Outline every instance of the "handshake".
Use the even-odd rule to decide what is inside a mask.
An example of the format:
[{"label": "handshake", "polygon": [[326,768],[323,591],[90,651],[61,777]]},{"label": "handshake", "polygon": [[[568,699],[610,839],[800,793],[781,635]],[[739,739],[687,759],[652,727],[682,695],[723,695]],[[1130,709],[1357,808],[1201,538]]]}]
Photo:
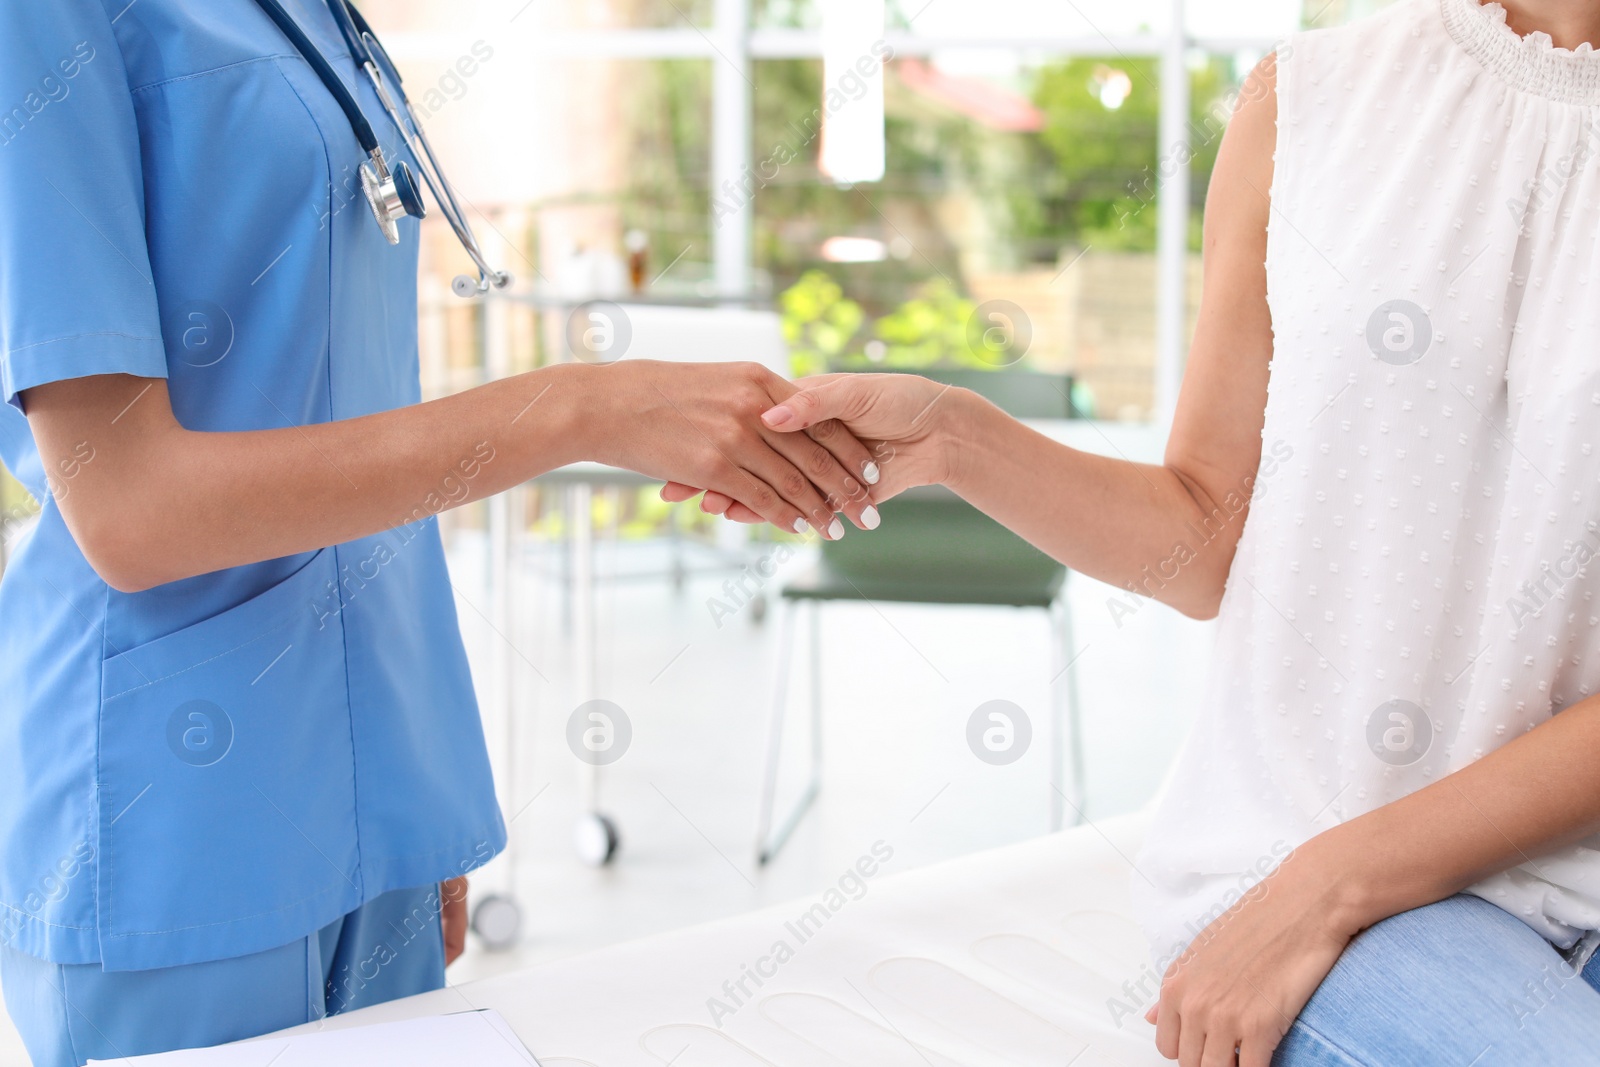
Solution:
[{"label": "handshake", "polygon": [[745,523],[767,522],[795,534],[812,530],[830,541],[845,536],[844,516],[861,530],[874,530],[881,522],[876,504],[914,485],[948,481],[951,469],[949,424],[967,393],[907,374],[831,374],[790,382],[755,363],[684,364],[635,360],[584,369],[610,379],[593,382],[594,395],[605,397],[608,416],[598,428],[591,458],[663,479],[662,499],[677,503],[703,493],[702,510]]}]

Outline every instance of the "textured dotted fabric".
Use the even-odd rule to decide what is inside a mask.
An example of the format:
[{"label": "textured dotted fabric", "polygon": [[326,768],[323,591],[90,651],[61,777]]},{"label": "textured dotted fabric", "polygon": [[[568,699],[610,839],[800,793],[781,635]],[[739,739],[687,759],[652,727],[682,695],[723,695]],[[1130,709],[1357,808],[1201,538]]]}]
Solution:
[{"label": "textured dotted fabric", "polygon": [[[1440,780],[1600,689],[1600,329],[1600,52],[1556,49],[1547,35],[1516,36],[1498,5],[1466,0],[1405,0],[1352,26],[1293,35],[1279,50],[1277,139],[1266,267],[1274,342],[1260,472],[1221,608],[1214,663],[1197,725],[1173,774],[1133,881],[1135,901],[1159,959],[1187,942],[1306,838]],[[1564,947],[1600,926],[1600,840],[1591,839],[1488,879],[1472,889]]]}]

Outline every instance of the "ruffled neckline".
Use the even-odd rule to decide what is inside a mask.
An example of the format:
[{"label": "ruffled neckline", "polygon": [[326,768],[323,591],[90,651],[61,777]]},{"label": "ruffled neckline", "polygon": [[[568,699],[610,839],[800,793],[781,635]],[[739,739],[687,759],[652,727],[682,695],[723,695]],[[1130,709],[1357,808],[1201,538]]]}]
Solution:
[{"label": "ruffled neckline", "polygon": [[1549,34],[1538,30],[1521,37],[1507,24],[1507,13],[1499,2],[1472,0],[1440,0],[1444,22],[1453,39],[1488,69],[1514,87],[1562,103],[1600,106],[1600,54],[1587,41],[1574,49],[1556,47]]}]

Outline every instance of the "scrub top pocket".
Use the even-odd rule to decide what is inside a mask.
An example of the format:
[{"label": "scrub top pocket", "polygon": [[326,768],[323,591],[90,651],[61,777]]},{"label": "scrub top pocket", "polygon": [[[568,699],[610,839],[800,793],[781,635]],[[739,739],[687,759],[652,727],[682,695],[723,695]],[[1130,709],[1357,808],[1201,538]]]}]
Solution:
[{"label": "scrub top pocket", "polygon": [[[99,918],[102,959],[108,970],[136,968],[142,940],[159,936],[196,959],[239,955],[288,941],[360,904],[354,765],[342,621],[325,608],[335,576],[335,552],[322,549],[286,579],[228,611],[104,660],[99,731]],[[178,870],[170,861],[175,856],[204,860]],[[239,915],[240,900],[257,902],[255,914]]]}]

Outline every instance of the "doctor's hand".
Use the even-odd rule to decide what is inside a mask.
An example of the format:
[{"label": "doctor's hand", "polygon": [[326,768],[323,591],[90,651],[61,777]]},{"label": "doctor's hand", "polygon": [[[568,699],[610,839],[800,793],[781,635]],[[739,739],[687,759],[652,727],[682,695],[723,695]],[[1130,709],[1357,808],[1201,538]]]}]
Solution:
[{"label": "doctor's hand", "polygon": [[880,475],[872,455],[857,437],[826,417],[808,421],[805,433],[763,425],[761,414],[797,394],[796,387],[760,365],[751,363],[699,364],[628,360],[593,369],[605,376],[598,391],[614,405],[595,450],[600,461],[632,469],[682,487],[692,486],[735,504],[749,521],[765,521],[798,534],[809,527],[830,540],[843,536],[844,526],[834,515],[841,512],[864,530],[879,524],[872,487]]},{"label": "doctor's hand", "polygon": [[[956,460],[950,423],[959,417],[959,409],[975,399],[969,392],[910,374],[840,374],[817,375],[794,384],[800,387],[761,414],[764,427],[788,435],[816,434],[819,427],[839,424],[867,445],[882,479],[873,488],[874,500],[883,501],[913,486],[948,483],[955,476]],[[702,509],[740,522],[758,522],[763,519],[740,501],[711,487],[705,491]],[[700,491],[692,483],[666,485],[660,495],[671,503],[688,499]]]},{"label": "doctor's hand", "polygon": [[440,912],[446,967],[463,954],[470,920],[467,902],[468,882],[466,876],[459,876],[440,882],[439,891],[441,906]]}]

